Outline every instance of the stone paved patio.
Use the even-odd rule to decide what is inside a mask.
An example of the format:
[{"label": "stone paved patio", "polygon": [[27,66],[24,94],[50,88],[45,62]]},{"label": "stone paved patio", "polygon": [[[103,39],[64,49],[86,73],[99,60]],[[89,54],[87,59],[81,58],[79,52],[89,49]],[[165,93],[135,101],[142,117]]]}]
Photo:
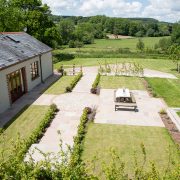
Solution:
[{"label": "stone paved patio", "polygon": [[131,110],[127,108],[122,110],[121,108],[119,111],[115,111],[114,107],[114,103],[113,99],[114,95],[114,90],[112,89],[101,89],[100,98],[100,102],[99,107],[96,114],[95,123],[117,124],[127,125],[148,126],[153,126],[164,127],[164,125],[158,113],[161,109],[166,109],[167,107],[166,106],[161,99],[155,98],[151,98],[146,91],[141,91],[137,90],[133,91],[133,93],[137,102],[138,110],[136,113],[133,109]]}]

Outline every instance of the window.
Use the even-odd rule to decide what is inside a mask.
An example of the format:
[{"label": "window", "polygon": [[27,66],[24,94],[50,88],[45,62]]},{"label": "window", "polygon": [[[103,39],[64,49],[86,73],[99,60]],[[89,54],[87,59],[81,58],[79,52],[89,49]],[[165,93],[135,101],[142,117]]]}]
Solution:
[{"label": "window", "polygon": [[39,77],[39,70],[38,65],[38,61],[34,62],[31,64],[31,79],[34,80]]}]

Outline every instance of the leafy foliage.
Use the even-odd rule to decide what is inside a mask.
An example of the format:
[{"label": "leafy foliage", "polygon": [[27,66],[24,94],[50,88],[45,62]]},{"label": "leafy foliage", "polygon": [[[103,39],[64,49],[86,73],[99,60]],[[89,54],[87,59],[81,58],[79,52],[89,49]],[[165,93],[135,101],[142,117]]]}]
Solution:
[{"label": "leafy foliage", "polygon": [[142,40],[143,39],[139,39],[137,45],[136,46],[138,50],[143,51],[145,46]]},{"label": "leafy foliage", "polygon": [[94,81],[92,85],[92,86],[91,90],[90,90],[92,94],[97,94],[99,82],[100,82],[100,77],[101,77],[100,73],[98,73],[95,80]]},{"label": "leafy foliage", "polygon": [[83,74],[81,71],[79,74],[75,76],[75,77],[71,83],[67,88],[66,86],[66,92],[71,92],[72,90],[76,85],[81,78],[82,78]]}]

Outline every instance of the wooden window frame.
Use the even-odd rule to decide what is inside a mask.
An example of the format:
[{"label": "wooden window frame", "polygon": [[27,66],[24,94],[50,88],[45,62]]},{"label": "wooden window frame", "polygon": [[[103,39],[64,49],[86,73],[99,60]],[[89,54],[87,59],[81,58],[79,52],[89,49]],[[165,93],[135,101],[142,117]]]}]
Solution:
[{"label": "wooden window frame", "polygon": [[39,62],[38,61],[34,61],[36,62],[31,63],[31,79],[32,81],[38,78],[39,76]]}]

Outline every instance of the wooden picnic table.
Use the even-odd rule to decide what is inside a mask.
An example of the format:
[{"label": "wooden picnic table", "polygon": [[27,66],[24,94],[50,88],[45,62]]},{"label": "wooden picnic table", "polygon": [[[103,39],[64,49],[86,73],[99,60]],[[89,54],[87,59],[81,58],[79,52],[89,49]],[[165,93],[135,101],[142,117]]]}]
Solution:
[{"label": "wooden picnic table", "polygon": [[[119,107],[133,107],[136,112],[137,108],[137,104],[134,96],[132,92],[126,93],[121,95],[117,97],[116,94],[117,94],[117,90],[115,90],[114,93],[115,111],[117,111]],[[126,95],[127,93],[127,97]]]}]

